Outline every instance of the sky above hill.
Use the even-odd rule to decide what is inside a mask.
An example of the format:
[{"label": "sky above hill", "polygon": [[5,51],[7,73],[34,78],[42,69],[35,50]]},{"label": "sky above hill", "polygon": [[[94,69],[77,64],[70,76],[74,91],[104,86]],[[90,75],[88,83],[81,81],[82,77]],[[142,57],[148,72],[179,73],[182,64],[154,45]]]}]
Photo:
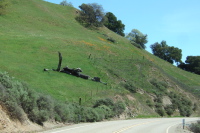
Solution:
[{"label": "sky above hill", "polygon": [[[156,42],[160,43],[163,39],[166,41],[168,46],[172,46],[177,47],[182,50],[182,61],[185,61],[187,56],[200,56],[200,45],[199,41],[200,37],[200,0],[116,0],[67,0],[67,2],[71,2],[74,7],[78,9],[81,4],[83,3],[87,4],[92,3],[96,3],[103,6],[104,12],[112,12],[116,16],[119,21],[120,19],[124,25],[125,23],[125,29],[124,33],[130,33],[132,29],[137,29],[143,33],[148,35],[148,42],[146,45],[146,50],[151,52],[150,45]],[[61,0],[44,0],[53,3],[60,4]]]}]

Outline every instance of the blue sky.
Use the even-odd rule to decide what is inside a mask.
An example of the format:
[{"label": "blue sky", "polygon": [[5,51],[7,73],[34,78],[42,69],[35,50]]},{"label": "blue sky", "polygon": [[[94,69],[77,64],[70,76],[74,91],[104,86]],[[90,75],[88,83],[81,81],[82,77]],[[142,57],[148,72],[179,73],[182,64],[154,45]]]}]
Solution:
[{"label": "blue sky", "polygon": [[[200,37],[200,0],[67,0],[67,2],[71,2],[74,7],[78,9],[78,7],[83,3],[87,4],[90,3],[97,3],[102,6],[105,12],[112,12],[116,16],[119,21],[120,19],[124,25],[125,23],[125,33],[130,33],[132,29],[137,29],[143,33],[148,35],[148,41],[146,50],[151,52],[150,45],[156,42],[160,42],[159,43],[163,40],[165,40],[169,46],[177,47],[182,50],[182,61],[185,61],[187,56],[200,56],[200,45],[199,41]],[[63,0],[44,0],[53,3],[59,4]]]}]

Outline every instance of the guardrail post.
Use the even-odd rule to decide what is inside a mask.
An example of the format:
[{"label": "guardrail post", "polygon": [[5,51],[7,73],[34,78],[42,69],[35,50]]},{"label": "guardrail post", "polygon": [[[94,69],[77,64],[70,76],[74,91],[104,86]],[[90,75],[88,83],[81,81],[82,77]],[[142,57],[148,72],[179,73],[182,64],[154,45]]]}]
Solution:
[{"label": "guardrail post", "polygon": [[183,119],[183,130],[185,127],[185,119]]}]

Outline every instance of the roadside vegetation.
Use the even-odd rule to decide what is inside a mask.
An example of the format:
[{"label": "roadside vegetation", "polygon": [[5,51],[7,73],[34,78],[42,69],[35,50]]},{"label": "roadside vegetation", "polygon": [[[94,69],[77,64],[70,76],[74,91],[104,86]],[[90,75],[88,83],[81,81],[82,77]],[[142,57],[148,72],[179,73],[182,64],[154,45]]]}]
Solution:
[{"label": "roadside vegetation", "polygon": [[114,102],[108,98],[104,99],[100,99],[95,102],[93,106],[89,107],[83,106],[81,104],[81,100],[79,104],[71,103],[64,103],[54,99],[47,95],[39,94],[31,90],[28,85],[13,78],[9,76],[7,72],[1,73],[0,71],[0,102],[7,108],[9,116],[13,119],[16,119],[23,123],[27,119],[26,116],[33,122],[43,125],[43,122],[51,120],[62,122],[74,123],[81,122],[90,122],[101,121],[105,119],[109,119],[117,116],[124,112],[126,106],[122,101]]},{"label": "roadside vegetation", "polygon": [[190,130],[195,133],[199,133],[200,131],[200,120],[198,120],[197,123],[194,123],[190,125]]}]

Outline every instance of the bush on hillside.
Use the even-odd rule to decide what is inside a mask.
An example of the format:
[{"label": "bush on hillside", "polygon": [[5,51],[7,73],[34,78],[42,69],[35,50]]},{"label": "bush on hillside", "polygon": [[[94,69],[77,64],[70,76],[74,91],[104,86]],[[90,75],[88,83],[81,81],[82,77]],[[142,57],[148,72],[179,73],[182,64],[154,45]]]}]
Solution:
[{"label": "bush on hillside", "polygon": [[132,42],[131,44],[140,49],[142,49],[141,45],[140,45],[136,43]]},{"label": "bush on hillside", "polygon": [[159,115],[163,117],[165,114],[165,112],[162,107],[158,107],[157,109],[156,107],[156,111]]},{"label": "bush on hillside", "polygon": [[121,101],[117,101],[119,102],[116,102],[113,109],[115,113],[115,115],[119,115],[123,113],[124,112],[126,108],[125,104]]},{"label": "bush on hillside", "polygon": [[154,87],[156,90],[155,89],[155,94],[158,95],[158,94],[163,95],[167,92],[167,88],[168,86],[165,82],[161,81],[156,80],[158,79],[152,79],[150,82]]},{"label": "bush on hillside", "polygon": [[136,93],[137,91],[137,87],[134,86],[133,83],[129,82],[127,82],[123,84],[124,88],[131,92],[132,93]]},{"label": "bush on hillside", "polygon": [[[52,109],[46,107],[51,105],[51,103],[50,101],[46,101],[46,105],[44,104],[45,102],[45,100],[40,100],[45,98],[41,97],[36,97],[35,93],[29,89],[25,83],[22,83],[18,81],[11,77],[5,72],[6,73],[0,73],[0,81],[1,91],[0,95],[1,95],[0,99],[2,103],[6,106],[10,114],[10,117],[13,119],[17,119],[22,122],[26,119],[25,114],[26,113],[29,119],[40,124],[48,119],[49,117],[50,112]],[[45,106],[43,107],[41,109],[41,106]],[[38,108],[39,106],[39,110]]]},{"label": "bush on hillside", "polygon": [[147,99],[146,103],[151,109],[154,105],[154,103],[152,101],[148,100]]},{"label": "bush on hillside", "polygon": [[108,37],[107,40],[113,43],[115,43],[117,41],[111,37]]},{"label": "bush on hillside", "polygon": [[4,104],[7,108],[12,119],[17,119],[22,122],[26,119],[26,117],[25,113],[27,114],[28,118],[32,121],[41,125],[46,121],[50,119],[55,120],[61,122],[91,122],[100,121],[104,119],[108,119],[121,114],[125,109],[125,105],[124,103],[119,101],[115,103],[110,99],[108,99],[110,98],[97,100],[93,107],[87,107],[81,106],[77,104],[70,104],[60,103],[49,96],[39,94],[39,95],[29,89],[27,85],[11,78],[7,73],[1,73],[0,71],[0,102]]},{"label": "bush on hillside", "polygon": [[175,111],[172,105],[168,105],[164,107],[165,111],[167,115],[171,116],[174,112]]},{"label": "bush on hillside", "polygon": [[192,123],[190,126],[190,130],[195,133],[200,133],[200,120],[198,120],[197,123]]},{"label": "bush on hillside", "polygon": [[107,98],[105,99],[101,99],[96,101],[93,107],[95,108],[102,105],[105,105],[111,108],[112,110],[114,106],[114,103],[111,99]]},{"label": "bush on hillside", "polygon": [[198,107],[196,103],[194,103],[193,110],[194,111],[198,110]]},{"label": "bush on hillside", "polygon": [[100,118],[104,119],[108,119],[112,117],[113,117],[113,112],[108,106],[104,105],[102,105],[98,106],[97,108],[94,108],[98,111],[96,112],[100,112],[100,116],[99,114]]},{"label": "bush on hillside", "polygon": [[69,108],[66,106],[68,105],[57,103],[54,107],[55,116],[55,120],[61,122],[66,122],[68,120],[69,114]]},{"label": "bush on hillside", "polygon": [[50,96],[40,95],[37,100],[36,102],[37,104],[38,109],[41,110],[45,110],[49,112],[49,116],[51,116],[53,112],[54,103],[53,98],[52,100]]},{"label": "bush on hillside", "polygon": [[162,103],[162,98],[163,97],[159,96],[153,100],[155,101],[153,102],[158,103]]},{"label": "bush on hillside", "polygon": [[2,15],[6,14],[6,9],[9,4],[7,0],[0,0],[0,15]]},{"label": "bush on hillside", "polygon": [[154,99],[155,105],[154,103],[155,109],[155,110],[160,116],[164,116],[165,114],[165,112],[163,108],[162,96],[158,96],[158,97]]},{"label": "bush on hillside", "polygon": [[8,74],[6,72],[4,73],[0,73],[0,101],[5,105],[8,110],[11,117],[11,118],[20,120],[22,122],[24,119],[25,121],[25,115],[24,110],[18,105],[22,105],[21,104],[22,95],[26,92],[23,91],[23,85],[16,81],[14,82],[12,82],[13,78],[10,78]]},{"label": "bush on hillside", "polygon": [[64,1],[60,2],[60,5],[64,6],[68,6],[73,7],[72,3],[71,2],[67,2],[67,0],[62,0]]},{"label": "bush on hillside", "polygon": [[179,110],[181,116],[185,116],[189,117],[192,113],[192,102],[190,100],[183,96],[179,95],[175,94],[177,93],[171,92],[167,95],[171,98],[173,108],[174,110],[177,109]]},{"label": "bush on hillside", "polygon": [[83,107],[85,108],[81,108],[81,114],[80,112],[81,117],[81,121],[84,122],[93,122],[98,121],[98,116],[99,118],[98,114],[94,108],[88,107]]},{"label": "bush on hillside", "polygon": [[18,107],[18,104],[14,102],[10,101],[7,101],[9,102],[5,102],[7,103],[5,104],[9,112],[10,117],[13,119],[17,119],[21,122],[25,121],[26,119],[25,114],[22,108],[21,109],[19,105]]},{"label": "bush on hillside", "polygon": [[119,101],[115,103],[110,99],[108,98],[104,99],[97,100],[93,107],[96,108],[103,110],[103,111],[105,114],[105,118],[110,118],[114,116],[118,116],[125,111],[125,107],[126,107],[124,103],[121,101]]},{"label": "bush on hillside", "polygon": [[43,122],[47,121],[49,119],[48,115],[48,111],[44,110],[38,110],[38,108],[34,108],[29,115],[29,119],[34,122],[38,124],[43,125]]}]

